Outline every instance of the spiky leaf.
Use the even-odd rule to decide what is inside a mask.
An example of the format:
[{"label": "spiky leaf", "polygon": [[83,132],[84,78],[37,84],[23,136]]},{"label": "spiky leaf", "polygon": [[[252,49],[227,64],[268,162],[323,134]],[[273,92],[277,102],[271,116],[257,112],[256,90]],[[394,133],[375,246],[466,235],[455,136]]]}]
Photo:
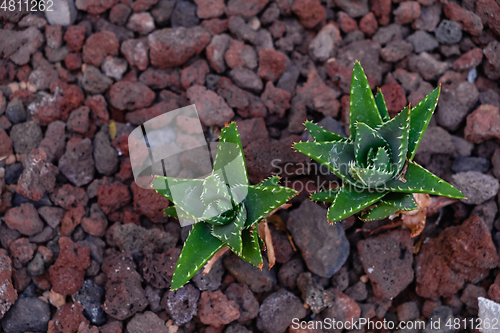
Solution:
[{"label": "spiky leaf", "polygon": [[214,173],[218,174],[220,179],[229,186],[239,185],[248,185],[248,178],[241,140],[235,123],[234,122],[221,129],[221,134],[219,140],[219,144],[217,148],[217,152],[213,167]]},{"label": "spiky leaf", "polygon": [[351,138],[354,138],[356,133],[356,123],[362,122],[373,128],[374,128],[382,124],[382,119],[377,107],[373,94],[363,69],[357,60],[354,65],[351,83],[350,96],[350,130]]},{"label": "spiky leaf", "polygon": [[377,88],[377,93],[375,97],[375,101],[379,112],[384,123],[385,122],[390,120],[390,119],[388,111],[383,94],[380,88]]},{"label": "spiky leaf", "polygon": [[244,229],[242,232],[243,248],[241,258],[255,266],[257,266],[263,262],[259,240],[260,239],[256,228],[252,230],[253,229]]},{"label": "spiky leaf", "polygon": [[257,186],[278,186],[280,181],[281,177],[275,175],[268,178],[259,183]]},{"label": "spiky leaf", "polygon": [[311,200],[314,201],[333,202],[335,199],[340,189],[341,188],[334,188],[336,189],[331,189],[327,191],[319,192],[312,194],[310,197]]},{"label": "spiky leaf", "polygon": [[380,202],[393,206],[400,210],[408,211],[418,209],[418,207],[414,200],[412,193],[404,193],[390,192],[380,200]]},{"label": "spiky leaf", "polygon": [[397,207],[383,203],[379,204],[373,208],[368,212],[361,215],[360,219],[364,221],[368,221],[379,220],[384,219],[395,213],[399,210]]},{"label": "spiky leaf", "polygon": [[378,134],[386,140],[390,147],[394,164],[393,168],[397,173],[402,169],[406,160],[406,156],[408,147],[409,125],[410,113],[409,107],[405,107],[397,116],[382,125],[377,131]]},{"label": "spiky leaf", "polygon": [[242,205],[238,213],[234,219],[229,223],[225,225],[212,225],[212,235],[228,245],[231,250],[236,254],[241,255],[242,249],[242,242],[241,231],[243,228],[246,220],[247,214],[246,209],[244,205]]},{"label": "spiky leaf", "polygon": [[371,150],[372,152],[381,148],[389,148],[389,146],[385,139],[378,134],[377,132],[367,125],[363,123],[358,123],[356,127],[357,129],[355,139],[355,157],[357,164],[361,167],[368,167],[368,154]]},{"label": "spiky leaf", "polygon": [[195,224],[188,237],[185,242],[178,260],[177,265],[172,278],[171,290],[175,290],[180,288],[185,285],[206,262],[219,250],[224,247],[224,243],[212,236],[210,228],[207,224],[201,222]]},{"label": "spiky leaf", "polygon": [[202,217],[204,212],[205,206],[201,198],[204,180],[198,179],[183,179],[159,176],[156,176],[153,183],[153,189],[164,196],[174,203],[176,207],[181,209],[192,219],[197,219]]},{"label": "spiky leaf", "polygon": [[348,140],[349,139],[342,136],[324,129],[317,124],[313,123],[307,120],[304,124],[306,128],[316,142],[330,142],[334,141],[343,142]]}]

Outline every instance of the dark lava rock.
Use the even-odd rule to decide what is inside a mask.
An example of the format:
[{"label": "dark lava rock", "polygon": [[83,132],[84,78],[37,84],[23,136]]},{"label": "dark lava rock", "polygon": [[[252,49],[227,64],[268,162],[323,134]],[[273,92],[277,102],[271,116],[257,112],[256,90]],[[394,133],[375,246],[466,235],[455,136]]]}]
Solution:
[{"label": "dark lava rock", "polygon": [[[34,27],[29,27],[27,30],[17,31],[5,29],[0,30],[0,54],[2,54],[4,58],[9,58],[16,64],[21,66],[27,64],[30,60],[30,56],[37,51],[37,50],[44,42],[44,37],[40,30]],[[1,11],[6,13],[6,10]]]},{"label": "dark lava rock", "polygon": [[197,9],[196,5],[190,2],[186,1],[176,1],[174,9],[171,15],[171,24],[173,28],[182,27],[189,28],[197,26],[199,24],[199,20],[196,14]]},{"label": "dark lava rock", "polygon": [[232,254],[224,258],[223,262],[225,267],[232,276],[240,283],[248,285],[252,291],[258,293],[268,291],[270,291],[277,281],[276,280],[275,271],[268,268],[268,262],[266,258],[264,258],[264,263],[262,270],[255,266],[247,262],[235,255]]},{"label": "dark lava rock", "polygon": [[416,290],[417,294],[426,298],[436,299],[441,296],[450,297],[463,287],[466,282],[476,283],[482,280],[489,274],[490,270],[498,265],[498,255],[489,230],[479,217],[472,216],[459,226],[448,227],[435,238],[422,245],[421,250],[416,259],[415,272],[417,285]]},{"label": "dark lava rock", "polygon": [[485,173],[489,170],[490,166],[490,162],[488,159],[481,157],[476,157],[468,156],[464,157],[460,156],[455,159],[455,160],[452,166],[452,170],[456,173],[472,171],[476,171],[478,172]]},{"label": "dark lava rock", "polygon": [[170,290],[166,292],[162,300],[162,305],[163,307],[171,317],[176,325],[181,325],[189,322],[192,318],[196,310],[198,300],[200,296],[200,291],[191,284],[187,284],[181,288],[174,291]]},{"label": "dark lava rock", "polygon": [[475,171],[464,172],[458,173],[452,176],[452,184],[460,190],[468,198],[461,200],[465,203],[473,205],[478,205],[488,200],[497,194],[499,187],[499,183],[497,179],[491,176]]},{"label": "dark lava rock", "polygon": [[106,76],[97,68],[91,65],[88,65],[81,79],[81,83],[84,90],[88,93],[94,95],[103,93],[111,86],[113,82],[110,78]]},{"label": "dark lava rock", "polygon": [[65,154],[60,158],[58,166],[61,173],[65,175],[74,185],[79,186],[85,185],[91,182],[94,176],[94,161],[92,155],[93,148],[92,145],[92,141],[88,138],[79,141],[77,140],[74,141],[70,140],[67,145]]},{"label": "dark lava rock", "polygon": [[446,326],[446,322],[453,323],[454,319],[453,313],[451,308],[446,306],[439,306],[434,308],[430,317],[423,332],[426,333],[450,333],[455,332],[454,326]]},{"label": "dark lava rock", "polygon": [[0,298],[2,301],[0,304],[0,321],[7,312],[15,302],[17,298],[17,293],[12,283],[12,262],[5,249],[0,249],[0,281],[2,281],[0,285]]},{"label": "dark lava rock", "polygon": [[119,248],[123,251],[131,252],[133,255],[141,255],[148,244],[153,244],[159,251],[166,251],[169,249],[174,247],[178,240],[178,236],[165,232],[161,232],[154,229],[148,230],[134,224],[125,224],[117,227],[114,231],[113,238]]},{"label": "dark lava rock", "polygon": [[396,230],[391,232],[382,234],[376,237],[372,237],[358,242],[357,246],[361,262],[365,271],[370,279],[373,289],[374,294],[377,298],[384,299],[390,299],[396,296],[410,284],[413,280],[414,275],[412,266],[413,262],[413,241],[408,230]]},{"label": "dark lava rock", "polygon": [[235,283],[231,283],[225,291],[225,294],[229,300],[234,301],[239,307],[239,311],[240,315],[237,322],[244,323],[255,318],[259,312],[259,303],[252,292],[247,285]]},{"label": "dark lava rock", "polygon": [[106,320],[104,311],[101,306],[104,294],[104,290],[99,286],[90,280],[86,280],[83,285],[81,289],[73,296],[74,300],[81,303],[84,310],[84,314],[93,324],[100,325],[104,324]]},{"label": "dark lava rock", "polygon": [[16,154],[25,154],[29,153],[32,149],[36,148],[42,139],[43,135],[40,126],[34,121],[17,124],[13,126],[10,132],[10,138],[12,141],[12,145]]},{"label": "dark lava rock", "polygon": [[460,25],[456,22],[447,20],[443,20],[434,31],[436,38],[440,43],[450,44],[454,44],[459,43],[462,37],[462,33]]},{"label": "dark lava rock", "polygon": [[19,178],[23,172],[23,167],[22,163],[15,163],[5,166],[5,174],[4,179],[6,184],[10,185],[13,184],[17,184]]},{"label": "dark lava rock", "polygon": [[280,283],[288,288],[292,289],[296,289],[296,281],[298,277],[304,270],[304,264],[300,258],[296,257],[283,264],[278,273],[278,278]]},{"label": "dark lava rock", "polygon": [[94,145],[93,154],[95,162],[95,166],[98,172],[108,176],[114,174],[117,170],[119,161],[117,152],[115,148],[111,146],[111,143],[107,126],[103,126],[103,128],[95,135],[94,140]]},{"label": "dark lava rock", "polygon": [[201,269],[196,273],[192,279],[197,288],[201,291],[207,291],[205,290],[213,291],[219,288],[220,284],[221,285],[223,274],[224,276],[225,270],[221,260],[217,260],[212,267],[208,274],[204,274]]},{"label": "dark lava rock", "polygon": [[47,161],[46,153],[34,148],[24,160],[23,163],[24,167],[23,172],[18,181],[18,187],[17,189],[18,193],[34,201],[39,201],[47,192],[49,193],[53,191],[55,186],[56,178],[58,171],[57,167]]},{"label": "dark lava rock", "polygon": [[437,109],[436,119],[438,124],[449,130],[453,131],[457,130],[464,119],[476,103],[479,97],[479,92],[473,83],[464,81],[457,86],[443,87]]},{"label": "dark lava rock", "polygon": [[33,298],[23,297],[18,300],[11,309],[5,316],[2,321],[3,330],[7,333],[40,332],[46,332],[48,328],[48,323],[51,317],[50,309],[48,303],[38,298]]},{"label": "dark lava rock", "polygon": [[145,85],[140,82],[121,81],[114,84],[111,87],[109,91],[109,101],[112,106],[120,110],[134,110],[150,106],[155,98],[155,93]]},{"label": "dark lava rock", "polygon": [[181,250],[178,248],[172,248],[164,252],[158,253],[154,252],[154,245],[147,245],[144,250],[145,254],[143,261],[140,264],[142,275],[146,281],[154,287],[160,289],[170,287],[172,278]]},{"label": "dark lava rock", "polygon": [[148,333],[150,332],[167,333],[170,331],[166,326],[164,320],[160,319],[156,314],[150,311],[147,311],[143,314],[139,313],[134,316],[127,325],[127,331],[131,333]]},{"label": "dark lava rock", "polygon": [[332,225],[329,224],[326,218],[326,209],[306,199],[299,208],[291,212],[288,220],[287,227],[290,231],[293,237],[293,241],[300,250],[306,264],[311,271],[320,276],[329,278],[339,270],[348,258],[349,252],[349,243],[346,237],[343,229],[339,223]]},{"label": "dark lava rock", "polygon": [[333,306],[334,296],[333,292],[329,290],[324,290],[323,286],[313,279],[312,274],[308,272],[303,272],[305,273],[301,273],[297,279],[297,286],[301,291],[302,295],[302,299],[305,304],[309,305],[310,309],[316,314],[320,312],[327,307]]},{"label": "dark lava rock", "polygon": [[219,289],[215,291],[206,291],[202,292],[198,307],[198,311],[197,313],[200,320],[203,324],[215,326],[219,326],[226,325],[240,317],[239,306],[233,301],[228,299]]},{"label": "dark lava rock", "polygon": [[440,45],[433,36],[428,33],[422,30],[418,30],[407,38],[407,39],[413,46],[415,53],[428,52],[432,51]]},{"label": "dark lava rock", "polygon": [[285,289],[279,289],[278,291],[271,294],[265,299],[260,307],[259,316],[257,322],[257,327],[262,331],[282,333],[291,325],[294,318],[302,318],[306,316],[306,311],[300,299],[290,292]]},{"label": "dark lava rock", "polygon": [[23,105],[22,101],[18,98],[15,98],[9,102],[6,108],[5,113],[10,122],[14,123],[12,124],[17,124],[25,121],[27,117],[27,113]]}]

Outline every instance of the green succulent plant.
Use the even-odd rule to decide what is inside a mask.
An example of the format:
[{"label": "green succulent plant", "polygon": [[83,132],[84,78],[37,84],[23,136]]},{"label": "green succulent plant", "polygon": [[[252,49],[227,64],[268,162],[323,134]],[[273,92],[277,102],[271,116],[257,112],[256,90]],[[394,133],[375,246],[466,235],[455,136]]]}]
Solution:
[{"label": "green succulent plant", "polygon": [[363,214],[362,219],[367,220],[383,219],[400,210],[407,211],[418,208],[413,198],[413,193],[423,193],[460,199],[465,198],[459,190],[412,161],[437,104],[440,91],[439,86],[413,108],[406,107],[391,120],[380,88],[375,98],[360,63],[356,61],[353,70],[350,93],[350,137],[346,138],[326,130],[311,122],[306,122],[305,125],[315,142],[299,142],[294,144],[295,149],[328,168],[344,182],[343,186],[311,195],[311,200],[318,201],[331,202],[327,215],[330,223],[344,219],[373,205],[373,209]]},{"label": "green succulent plant", "polygon": [[163,210],[167,215],[195,221],[194,225],[182,249],[172,280],[171,289],[175,290],[185,285],[194,275],[217,252],[226,246],[242,259],[256,266],[262,265],[261,246],[262,242],[255,224],[267,217],[270,213],[299,193],[288,187],[277,186],[280,177],[274,176],[256,185],[249,185],[248,178],[241,141],[234,121],[222,129],[213,166],[213,172],[204,179],[185,179],[156,176],[152,184],[152,188],[175,204]]}]

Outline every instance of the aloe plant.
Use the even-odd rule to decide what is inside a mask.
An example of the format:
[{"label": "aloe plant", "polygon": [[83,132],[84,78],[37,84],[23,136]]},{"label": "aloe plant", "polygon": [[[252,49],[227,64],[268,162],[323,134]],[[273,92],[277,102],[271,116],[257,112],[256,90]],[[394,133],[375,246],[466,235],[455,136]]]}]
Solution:
[{"label": "aloe plant", "polygon": [[306,122],[305,125],[315,142],[299,142],[294,144],[295,149],[327,167],[344,182],[343,186],[326,191],[313,194],[310,200],[317,201],[331,202],[327,215],[328,221],[332,223],[346,218],[373,205],[375,205],[360,217],[365,220],[383,219],[399,211],[406,211],[418,209],[411,193],[423,193],[460,199],[465,197],[459,190],[436,176],[413,161],[420,142],[436,107],[441,87],[435,89],[413,108],[406,107],[391,120],[380,88],[375,98],[360,63],[356,61],[353,70],[350,94],[350,137],[346,138],[326,130],[311,122]]},{"label": "aloe plant", "polygon": [[215,254],[226,246],[242,259],[256,266],[262,267],[261,244],[262,244],[256,224],[267,217],[271,212],[299,193],[291,188],[278,186],[279,177],[275,176],[265,180],[257,185],[249,185],[248,178],[241,141],[234,121],[222,129],[217,150],[212,173],[203,179],[185,179],[156,176],[151,187],[175,204],[165,209],[165,213],[170,216],[193,220],[195,223],[182,249],[172,280],[171,289],[175,290],[186,284],[207,262]]}]

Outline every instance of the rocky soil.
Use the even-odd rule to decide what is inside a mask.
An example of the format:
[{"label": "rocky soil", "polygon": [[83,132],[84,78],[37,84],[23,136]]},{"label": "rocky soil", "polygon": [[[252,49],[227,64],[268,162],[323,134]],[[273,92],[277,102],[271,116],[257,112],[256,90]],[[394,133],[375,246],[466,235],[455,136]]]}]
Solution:
[{"label": "rocky soil", "polygon": [[[54,0],[54,13],[0,9],[0,324],[4,332],[120,333],[171,332],[337,332],[341,330],[302,330],[291,327],[293,317],[305,320],[368,318],[375,320],[402,321],[476,317],[478,295],[500,302],[498,189],[500,176],[500,0],[351,0],[194,0]],[[301,193],[288,211],[280,211],[271,227],[278,265],[261,271],[231,254],[218,260],[208,275],[197,274],[191,283],[174,292],[168,288],[187,230],[161,212],[170,203],[164,197],[134,185],[128,149],[128,134],[140,124],[162,113],[195,103],[209,140],[215,140],[221,126],[232,120],[238,121],[251,181],[255,183],[277,172]],[[306,158],[290,149],[291,142],[309,139],[302,124],[307,118],[316,122],[344,136],[349,114],[349,90],[352,67],[355,59],[361,60],[372,88],[381,87],[392,116],[409,103],[414,105],[441,83],[442,91],[438,107],[415,160],[462,190],[469,199],[449,205],[428,218],[423,234],[412,239],[408,230],[398,228],[374,234],[369,232],[391,221],[364,223],[352,218],[330,227],[326,220],[326,206],[308,201],[307,195],[334,178],[315,168],[305,171]]]}]

